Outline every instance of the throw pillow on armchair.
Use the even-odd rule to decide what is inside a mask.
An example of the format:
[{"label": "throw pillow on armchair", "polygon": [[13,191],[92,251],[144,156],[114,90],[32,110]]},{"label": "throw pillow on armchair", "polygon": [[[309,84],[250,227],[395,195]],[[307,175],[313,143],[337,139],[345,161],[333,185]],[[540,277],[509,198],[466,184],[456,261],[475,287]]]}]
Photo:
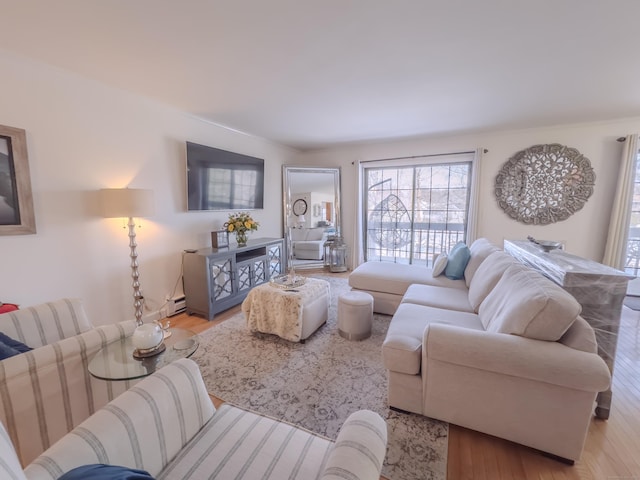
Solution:
[{"label": "throw pillow on armchair", "polygon": [[15,304],[5,303],[0,302],[0,314],[5,313],[20,309],[19,308],[19,306]]}]

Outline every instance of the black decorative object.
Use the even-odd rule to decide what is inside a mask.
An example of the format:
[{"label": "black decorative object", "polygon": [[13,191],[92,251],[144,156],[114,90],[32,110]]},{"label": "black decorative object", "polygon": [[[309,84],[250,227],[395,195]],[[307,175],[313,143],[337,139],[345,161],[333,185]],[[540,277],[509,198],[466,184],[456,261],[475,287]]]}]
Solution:
[{"label": "black decorative object", "polygon": [[524,224],[544,225],[565,220],[582,208],[593,192],[595,181],[595,174],[588,159],[581,154],[577,149],[558,144],[543,144],[530,147],[515,154],[504,164],[496,177],[495,193],[499,206],[511,217]]},{"label": "black decorative object", "polygon": [[294,215],[298,216],[305,215],[307,211],[308,206],[306,201],[303,199],[297,199],[293,204],[293,211]]}]

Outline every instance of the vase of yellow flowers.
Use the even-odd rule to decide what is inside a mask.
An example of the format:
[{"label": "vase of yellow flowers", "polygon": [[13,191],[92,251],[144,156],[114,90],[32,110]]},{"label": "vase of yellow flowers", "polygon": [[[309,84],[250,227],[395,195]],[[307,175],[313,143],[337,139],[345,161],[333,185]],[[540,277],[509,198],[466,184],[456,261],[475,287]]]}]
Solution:
[{"label": "vase of yellow flowers", "polygon": [[249,213],[245,212],[241,212],[236,214],[230,214],[228,220],[224,225],[227,232],[231,233],[235,233],[238,246],[246,246],[248,239],[248,232],[254,230],[258,230],[259,223],[252,219]]}]

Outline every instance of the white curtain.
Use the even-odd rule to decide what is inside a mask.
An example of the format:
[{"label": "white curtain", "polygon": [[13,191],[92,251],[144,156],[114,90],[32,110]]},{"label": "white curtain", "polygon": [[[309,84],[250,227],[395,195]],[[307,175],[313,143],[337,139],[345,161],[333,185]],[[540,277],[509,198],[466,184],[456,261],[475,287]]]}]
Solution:
[{"label": "white curtain", "polygon": [[353,241],[351,246],[352,258],[352,269],[355,269],[359,265],[364,262],[363,239],[363,172],[363,168],[360,161],[358,159],[355,163],[355,184],[354,186],[356,194],[355,215],[355,229],[353,237]]},{"label": "white curtain", "polygon": [[619,175],[609,228],[603,263],[617,269],[623,269],[628,235],[635,176],[636,162],[638,151],[638,134],[626,136],[619,171]]},{"label": "white curtain", "polygon": [[469,246],[473,241],[477,239],[479,218],[479,187],[481,166],[484,149],[479,147],[475,152],[475,153],[472,165],[471,186],[470,193],[470,202],[467,223],[466,241]]}]

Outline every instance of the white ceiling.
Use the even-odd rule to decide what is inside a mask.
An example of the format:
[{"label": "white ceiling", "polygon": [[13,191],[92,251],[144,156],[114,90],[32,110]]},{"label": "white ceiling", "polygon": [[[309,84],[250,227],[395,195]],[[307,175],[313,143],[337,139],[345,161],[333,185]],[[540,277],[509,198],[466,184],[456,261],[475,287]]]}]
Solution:
[{"label": "white ceiling", "polygon": [[640,116],[640,65],[638,58],[640,9],[639,0],[141,0],[1,0],[0,48],[52,64],[127,90],[151,97],[215,123],[301,149],[321,148],[342,143],[607,120]]}]

